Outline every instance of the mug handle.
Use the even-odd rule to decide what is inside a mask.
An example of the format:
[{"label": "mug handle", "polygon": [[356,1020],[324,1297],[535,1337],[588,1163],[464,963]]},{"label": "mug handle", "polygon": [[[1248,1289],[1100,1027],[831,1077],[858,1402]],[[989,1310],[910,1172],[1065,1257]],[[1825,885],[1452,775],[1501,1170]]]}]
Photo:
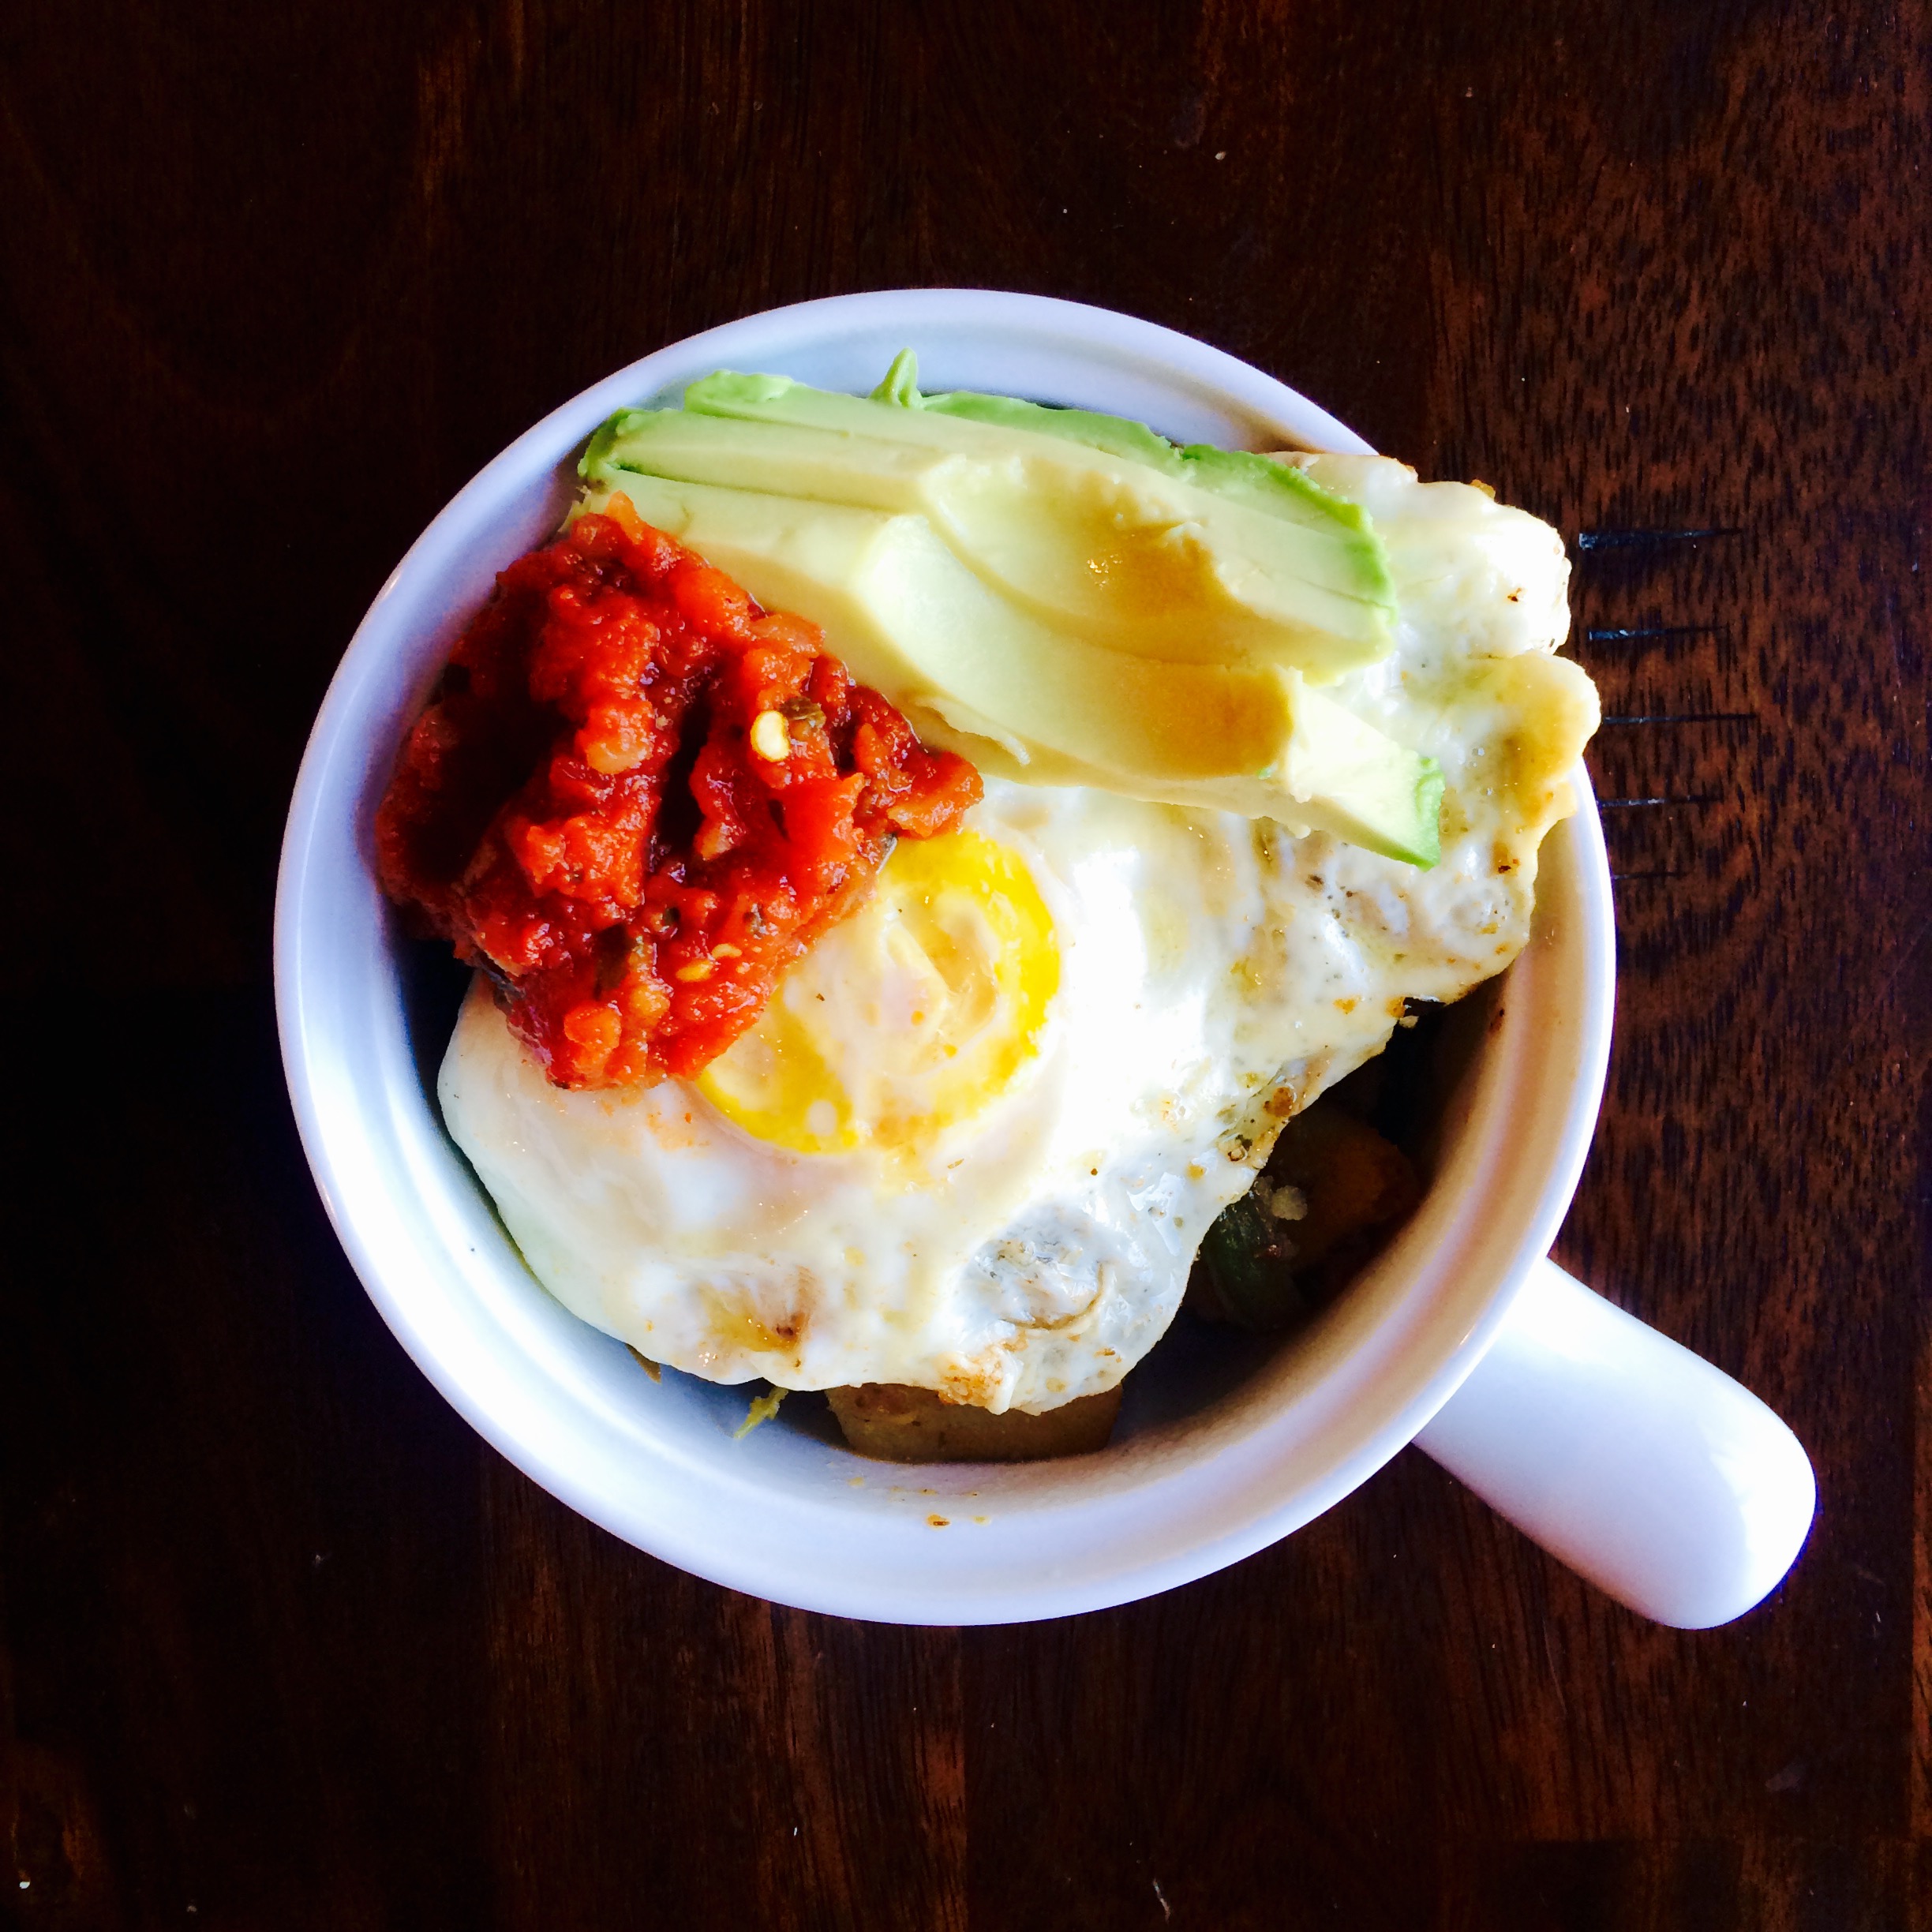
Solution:
[{"label": "mug handle", "polygon": [[1793,1563],[1813,1521],[1816,1485],[1807,1455],[1788,1427],[1758,1398],[1720,1370],[1586,1288],[1546,1259],[1533,1269],[1490,1349],[1450,1401],[1415,1439],[1418,1446],[1544,1549],[1628,1608],[1667,1626],[1707,1629],[1741,1616],[1773,1589]]}]

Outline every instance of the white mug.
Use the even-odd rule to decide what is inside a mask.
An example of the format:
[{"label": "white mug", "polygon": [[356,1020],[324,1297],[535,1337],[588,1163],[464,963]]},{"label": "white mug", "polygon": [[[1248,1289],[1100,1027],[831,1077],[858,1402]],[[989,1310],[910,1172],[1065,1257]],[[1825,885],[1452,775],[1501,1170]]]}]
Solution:
[{"label": "white mug", "polygon": [[403,948],[373,877],[370,827],[402,736],[496,571],[554,530],[574,491],[575,451],[615,408],[676,397],[687,381],[719,367],[783,373],[834,389],[867,390],[901,347],[918,349],[926,387],[987,389],[1125,414],[1186,440],[1365,451],[1362,440],[1290,389],[1228,355],[1150,324],[1076,305],[993,291],[908,290],[841,297],[749,317],[644,358],[556,410],[492,462],[430,525],[376,597],[329,690],[304,759],[284,842],[275,927],[279,1010],[287,1078],[305,1145],[335,1226],[376,1305],[425,1372],[486,1439],[547,1489],[619,1536],[695,1574],[777,1601],[852,1617],[944,1625],[1024,1620],[1124,1603],[1207,1574],[1267,1545],[1330,1507],[1413,1440],[1553,1554],[1632,1608],[1665,1623],[1702,1628],[1740,1615],[1777,1584],[1803,1544],[1815,1502],[1810,1465],[1786,1425],[1735,1382],[1563,1275],[1546,1257],[1588,1151],[1607,1063],[1614,998],[1613,910],[1601,827],[1581,769],[1578,812],[1546,841],[1532,941],[1511,970],[1456,1009],[1469,1046],[1423,1204],[1349,1291],[1294,1337],[1208,1349],[1175,1335],[1130,1377],[1115,1442],[1101,1454],[1038,1464],[897,1468],[850,1455],[822,1413],[801,1403],[739,1440],[748,1395],[672,1374],[653,1383],[620,1345],[570,1316],[535,1283],[440,1122],[427,1080],[444,1042],[410,1040]]}]

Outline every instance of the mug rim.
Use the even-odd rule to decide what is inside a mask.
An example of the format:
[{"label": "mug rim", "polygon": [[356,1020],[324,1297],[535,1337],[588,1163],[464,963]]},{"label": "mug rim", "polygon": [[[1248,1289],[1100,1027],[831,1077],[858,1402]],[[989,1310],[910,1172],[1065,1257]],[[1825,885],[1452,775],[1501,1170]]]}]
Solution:
[{"label": "mug rim", "polygon": [[[1062,373],[1054,399],[1151,415],[1234,424],[1219,432],[1366,454],[1369,446],[1300,394],[1221,350],[1139,319],[1050,298],[987,290],[919,290],[834,297],[744,317],[638,359],[554,410],[485,466],[425,529],[377,593],[334,676],[312,732],[292,801],[277,888],[275,972],[285,1070],[303,1145],[337,1234],[380,1312],[437,1388],[496,1449],[569,1505],[638,1546],[713,1581],[808,1609],[905,1623],[1018,1622],[1132,1601],[1219,1569],[1297,1529],[1358,1485],[1415,1436],[1473,1369],[1563,1219],[1588,1151],[1605,1073],[1615,992],[1609,872],[1592,792],[1577,767],[1578,811],[1546,838],[1537,941],[1499,984],[1539,987],[1553,1047],[1516,1018],[1484,1059],[1537,1127],[1483,1152],[1482,1199],[1503,1204],[1501,1223],[1485,1225],[1469,1179],[1449,1204],[1452,1256],[1481,1280],[1439,1281],[1440,1253],[1403,1263],[1428,1290],[1392,1282],[1395,1330],[1357,1339],[1288,1403],[1301,1433],[1260,1420],[1195,1457],[1155,1450],[1118,1493],[1099,1471],[1058,1465],[1060,1478],[983,1477],[1002,1497],[984,1562],[941,1555],[909,1495],[980,1497],[954,1476],[860,1510],[834,1508],[809,1469],[777,1466],[766,1451],[721,1462],[704,1422],[679,1413],[640,1438],[619,1388],[541,1312],[520,1306],[440,1159],[459,1161],[410,1056],[406,1091],[394,1050],[408,1033],[385,915],[368,900],[367,816],[432,671],[500,566],[553,528],[571,489],[559,468],[603,417],[723,364],[782,365],[806,353],[874,356],[874,342],[950,343],[959,361],[1048,363]],[[545,1297],[515,1259],[514,1272],[560,1320],[612,1346]],[[529,532],[515,549],[484,551],[512,529]],[[359,983],[358,941],[379,964]],[[947,369],[951,386],[994,386]]]}]

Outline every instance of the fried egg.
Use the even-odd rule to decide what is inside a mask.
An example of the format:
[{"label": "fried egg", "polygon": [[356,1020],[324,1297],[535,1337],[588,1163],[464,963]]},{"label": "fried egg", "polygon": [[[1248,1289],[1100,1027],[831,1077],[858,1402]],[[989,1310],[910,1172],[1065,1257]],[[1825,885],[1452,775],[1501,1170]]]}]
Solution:
[{"label": "fried egg", "polygon": [[1299,458],[1321,481],[1368,507],[1387,549],[1401,610],[1391,655],[1325,687],[1326,694],[1443,767],[1443,857],[1428,871],[1267,821],[994,778],[959,831],[897,848],[867,902],[791,969],[758,1024],[695,1081],[610,1092],[552,1087],[479,984],[464,1007],[439,1080],[444,1116],[537,1276],[567,1307],[653,1359],[727,1383],[762,1377],[786,1388],[907,1383],[990,1409],[1040,1411],[1114,1387],[1166,1329],[1208,1224],[1252,1182],[1282,1121],[1384,1045],[1409,997],[1451,1000],[1504,967],[1527,939],[1538,844],[1570,803],[1567,775],[1597,715],[1589,680],[1552,653],[1567,631],[1566,562],[1554,531],[1466,485],[1427,485],[1386,458]]}]

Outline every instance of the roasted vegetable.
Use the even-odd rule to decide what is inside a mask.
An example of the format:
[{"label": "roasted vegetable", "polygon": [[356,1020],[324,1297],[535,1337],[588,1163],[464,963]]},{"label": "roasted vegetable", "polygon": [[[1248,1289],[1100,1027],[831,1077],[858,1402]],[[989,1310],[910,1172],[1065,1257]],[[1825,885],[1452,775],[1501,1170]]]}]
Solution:
[{"label": "roasted vegetable", "polygon": [[1188,1307],[1203,1317],[1264,1332],[1292,1327],[1328,1300],[1374,1253],[1387,1233],[1413,1209],[1421,1191],[1413,1167],[1401,1150],[1341,1106],[1319,1102],[1289,1121],[1253,1191],[1223,1211],[1208,1233],[1189,1292]]}]

